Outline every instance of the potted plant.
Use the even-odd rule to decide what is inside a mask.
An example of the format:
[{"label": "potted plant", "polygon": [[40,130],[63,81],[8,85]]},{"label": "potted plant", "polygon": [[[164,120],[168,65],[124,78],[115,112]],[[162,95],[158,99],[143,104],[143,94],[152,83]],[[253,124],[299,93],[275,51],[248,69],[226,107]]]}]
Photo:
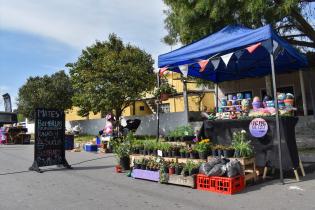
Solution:
[{"label": "potted plant", "polygon": [[159,88],[156,89],[154,93],[155,97],[160,99],[162,101],[168,100],[170,94],[171,95],[176,93],[176,89],[171,85],[169,83],[165,82],[166,83],[162,83]]},{"label": "potted plant", "polygon": [[179,150],[181,158],[185,158],[186,156],[186,148],[185,147],[181,147],[183,148],[179,148],[181,149]]},{"label": "potted plant", "polygon": [[200,160],[201,159],[207,159],[207,157],[209,153],[210,147],[211,145],[209,139],[205,139],[195,144],[194,149],[198,152]]},{"label": "potted plant", "polygon": [[169,174],[170,175],[176,174],[175,173],[175,163],[173,162],[169,164],[169,172],[168,170]]},{"label": "potted plant", "polygon": [[134,160],[134,169],[141,169],[142,160],[140,159],[136,160]]},{"label": "potted plant", "polygon": [[230,146],[226,146],[223,151],[223,154],[225,158],[230,158],[234,156],[234,150],[235,152],[234,147]]},{"label": "potted plant", "polygon": [[215,148],[217,156],[219,157],[223,156],[223,154],[224,146],[222,145],[216,145]]},{"label": "potted plant", "polygon": [[247,140],[247,137],[246,132],[247,131],[243,130],[239,132],[234,132],[233,135],[232,145],[235,150],[234,156],[237,157],[252,157],[253,155],[253,150],[251,144],[250,144],[251,142]]},{"label": "potted plant", "polygon": [[182,171],[183,167],[181,164],[177,163],[175,163],[175,173],[176,175],[180,175]]},{"label": "potted plant", "polygon": [[194,175],[194,174],[198,173],[199,169],[199,168],[198,164],[194,163],[194,162],[189,160],[189,161],[186,162],[186,164],[183,169],[184,173],[183,171],[182,173],[184,176],[188,174],[190,176]]},{"label": "potted plant", "polygon": [[122,140],[123,141],[119,140],[113,144],[114,148],[114,153],[115,153],[118,160],[120,167],[121,165],[122,170],[129,170],[130,168],[130,160],[129,156],[131,152],[131,144],[127,135],[127,137]]}]

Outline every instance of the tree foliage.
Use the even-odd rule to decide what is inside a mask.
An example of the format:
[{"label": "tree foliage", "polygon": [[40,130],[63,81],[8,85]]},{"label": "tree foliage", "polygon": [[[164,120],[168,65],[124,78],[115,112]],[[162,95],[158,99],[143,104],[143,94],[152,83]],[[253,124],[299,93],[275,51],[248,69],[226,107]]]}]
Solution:
[{"label": "tree foliage", "polygon": [[67,64],[69,68],[73,86],[75,91],[73,99],[74,104],[80,108],[79,115],[86,116],[89,111],[105,113],[114,112],[117,118],[121,115],[123,111],[130,103],[144,95],[146,91],[152,90],[155,84],[155,77],[153,73],[153,60],[150,55],[137,47],[128,44],[124,44],[121,39],[114,34],[109,34],[109,41],[96,41],[96,43],[82,51],[81,55],[75,63]]},{"label": "tree foliage", "polygon": [[72,100],[73,90],[71,85],[69,76],[63,71],[60,71],[50,76],[46,75],[42,77],[32,77],[28,78],[26,84],[23,85],[19,90],[17,102],[18,102],[18,112],[28,118],[33,120],[34,112],[35,108],[50,108],[66,110],[72,107]]},{"label": "tree foliage", "polygon": [[268,24],[272,24],[282,37],[292,44],[303,48],[307,51],[309,50],[314,51],[315,47],[315,38],[314,21],[315,13],[313,4],[312,8],[310,1],[294,0],[164,0],[164,2],[170,9],[164,11],[167,16],[165,20],[165,26],[168,31],[168,35],[164,37],[164,42],[172,46],[178,41],[184,44],[190,43],[219,30],[229,24],[241,24],[251,28],[259,27]]}]

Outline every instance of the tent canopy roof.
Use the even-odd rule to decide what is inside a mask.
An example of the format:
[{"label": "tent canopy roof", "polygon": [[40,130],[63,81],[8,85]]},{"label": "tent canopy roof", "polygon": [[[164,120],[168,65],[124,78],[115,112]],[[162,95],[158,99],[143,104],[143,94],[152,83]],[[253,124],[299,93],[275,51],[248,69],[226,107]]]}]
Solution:
[{"label": "tent canopy roof", "polygon": [[[160,55],[158,58],[158,64],[160,68],[168,66],[171,71],[180,72],[178,66],[181,65],[189,64],[188,75],[201,78],[215,82],[220,82],[230,80],[235,80],[250,77],[257,77],[266,75],[271,73],[270,60],[270,51],[272,47],[272,42],[279,46],[281,50],[275,56],[275,67],[277,73],[282,73],[300,69],[307,66],[307,59],[289,44],[277,35],[275,31],[268,25],[255,29],[251,29],[238,25],[230,25],[217,32],[200,40],[178,49],[165,54]],[[200,72],[200,67],[197,62],[204,59],[209,59],[210,57],[223,55],[237,51],[242,51],[242,55],[240,57],[232,56],[228,64],[226,64],[220,59],[218,67],[214,67],[210,61],[207,65],[205,71]],[[252,54],[243,49],[257,43],[269,43],[270,49],[262,46],[258,47]]]}]

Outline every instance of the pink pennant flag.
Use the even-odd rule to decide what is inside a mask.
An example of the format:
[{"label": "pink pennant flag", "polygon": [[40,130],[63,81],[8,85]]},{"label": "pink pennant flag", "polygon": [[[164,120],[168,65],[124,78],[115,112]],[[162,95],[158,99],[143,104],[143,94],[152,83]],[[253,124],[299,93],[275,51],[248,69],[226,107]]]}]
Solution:
[{"label": "pink pennant flag", "polygon": [[159,70],[159,74],[160,76],[164,75],[164,72],[165,74],[168,69],[168,67],[164,67]]},{"label": "pink pennant flag", "polygon": [[203,72],[205,70],[207,63],[208,65],[209,60],[202,60],[197,63],[200,65],[200,69],[199,72]]},{"label": "pink pennant flag", "polygon": [[260,45],[261,47],[261,42],[258,43],[253,45],[252,45],[246,48],[249,53],[251,53],[255,51]]}]

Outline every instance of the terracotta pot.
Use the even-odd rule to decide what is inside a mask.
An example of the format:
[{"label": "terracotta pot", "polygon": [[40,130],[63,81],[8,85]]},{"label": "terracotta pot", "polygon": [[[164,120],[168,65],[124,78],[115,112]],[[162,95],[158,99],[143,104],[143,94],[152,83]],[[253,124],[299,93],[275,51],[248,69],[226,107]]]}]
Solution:
[{"label": "terracotta pot", "polygon": [[174,167],[170,167],[169,170],[169,175],[171,175],[175,174],[175,168]]},{"label": "terracotta pot", "polygon": [[165,101],[169,99],[169,94],[163,93],[160,95],[160,100],[163,101]]}]

